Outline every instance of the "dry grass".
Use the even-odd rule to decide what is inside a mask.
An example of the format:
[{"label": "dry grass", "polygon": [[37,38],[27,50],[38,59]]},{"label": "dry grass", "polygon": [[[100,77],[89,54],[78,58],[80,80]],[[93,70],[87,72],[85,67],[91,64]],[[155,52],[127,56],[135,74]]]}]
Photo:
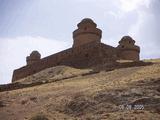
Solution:
[{"label": "dry grass", "polygon": [[18,81],[18,82],[27,83],[27,84],[29,83],[45,81],[53,81],[59,79],[67,78],[68,77],[77,76],[82,74],[87,73],[91,71],[91,69],[78,69],[66,66],[58,66],[56,67],[48,68],[33,75],[31,75],[25,78]]},{"label": "dry grass", "polygon": [[148,59],[142,60],[145,62],[151,62],[156,63],[160,63],[160,59],[156,58],[158,59]]},{"label": "dry grass", "polygon": [[[29,120],[32,116],[40,113],[45,115],[49,120],[136,120],[149,120],[151,119],[156,120],[160,120],[160,64],[158,63],[152,65],[146,66],[126,68],[118,69],[111,71],[107,72],[103,71],[102,72],[85,76],[78,76],[78,77],[50,83],[38,86],[5,92],[0,92],[0,99],[4,106],[0,108],[0,119],[9,120],[13,119],[20,120]],[[77,70],[67,67],[63,70],[64,67],[58,72],[61,76],[62,72],[64,76],[64,74],[72,73],[76,70],[76,74],[80,74],[77,72],[84,72],[84,70]],[[145,109],[141,110],[132,109],[127,111],[127,105],[143,105]],[[125,109],[121,110],[118,105],[125,105]],[[47,79],[54,76],[47,74]],[[47,71],[42,71],[41,75],[46,74]],[[49,74],[54,74],[53,71]],[[35,78],[33,79],[30,78],[30,80],[35,80]]]}]

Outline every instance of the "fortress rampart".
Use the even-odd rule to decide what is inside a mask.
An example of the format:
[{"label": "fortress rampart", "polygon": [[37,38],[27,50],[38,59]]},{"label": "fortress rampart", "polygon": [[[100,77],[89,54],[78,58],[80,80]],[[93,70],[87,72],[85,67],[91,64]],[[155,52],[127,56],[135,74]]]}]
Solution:
[{"label": "fortress rampart", "polygon": [[110,54],[111,52],[115,54],[116,51],[115,50],[113,47],[105,45],[106,44],[98,44],[93,42],[93,43],[86,44],[83,46],[77,47],[73,49],[71,48],[68,49],[52,55],[44,58],[32,64],[30,64],[16,70],[14,70],[12,81],[16,81],[17,80],[33,74],[45,69],[51,67],[59,65],[66,65],[71,66],[77,68],[85,68],[91,66],[92,66],[95,64],[99,64],[104,61],[102,61],[103,54],[107,55],[105,60],[111,61],[112,56]]},{"label": "fortress rampart", "polygon": [[88,19],[84,19],[77,25],[78,29],[73,32],[73,37],[74,41],[73,43],[73,47],[41,59],[41,55],[38,51],[34,51],[28,56],[26,58],[27,65],[18,69],[14,70],[13,74],[12,81],[13,82],[33,74],[45,69],[51,67],[59,65],[66,65],[78,68],[85,68],[105,63],[114,63],[116,60],[121,59],[137,61],[139,60],[139,54],[140,50],[138,46],[134,45],[136,43],[135,42],[131,37],[127,36],[123,37],[116,48],[105,44],[101,42],[102,31],[101,30],[97,28],[97,26],[91,19],[87,18]]}]

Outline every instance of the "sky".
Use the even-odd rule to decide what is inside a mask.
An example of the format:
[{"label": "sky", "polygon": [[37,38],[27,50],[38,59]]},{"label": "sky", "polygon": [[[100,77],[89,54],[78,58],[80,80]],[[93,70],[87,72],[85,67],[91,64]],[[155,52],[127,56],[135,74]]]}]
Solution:
[{"label": "sky", "polygon": [[13,70],[21,67],[26,65],[26,57],[34,50],[38,50],[41,54],[42,58],[52,54],[71,47],[73,42],[72,33],[77,28],[77,24],[84,18],[91,18],[103,32],[102,33],[102,42],[106,44],[111,45],[115,47],[118,45],[118,41],[124,36],[129,35],[135,40],[137,45],[141,46],[141,51],[140,55],[141,59],[160,58],[160,23],[159,25],[160,17],[160,0],[0,0],[0,84],[5,84],[11,82]]}]

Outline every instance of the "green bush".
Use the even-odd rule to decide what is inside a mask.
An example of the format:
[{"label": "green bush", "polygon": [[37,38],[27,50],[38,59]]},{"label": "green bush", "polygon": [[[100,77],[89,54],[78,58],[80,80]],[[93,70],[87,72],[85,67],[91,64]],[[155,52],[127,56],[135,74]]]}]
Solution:
[{"label": "green bush", "polygon": [[29,120],[49,120],[45,115],[39,114],[34,116]]}]

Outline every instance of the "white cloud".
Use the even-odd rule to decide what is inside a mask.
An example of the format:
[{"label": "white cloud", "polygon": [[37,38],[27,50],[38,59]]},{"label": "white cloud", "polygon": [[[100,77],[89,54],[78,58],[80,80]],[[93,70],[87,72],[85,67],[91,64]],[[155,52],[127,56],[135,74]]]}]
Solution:
[{"label": "white cloud", "polygon": [[[129,29],[128,34],[132,36],[136,41],[137,43],[141,48],[141,57],[142,59],[151,58],[158,58],[160,57],[160,53],[158,51],[159,47],[160,48],[157,44],[157,39],[159,35],[159,34],[156,33],[156,31],[158,27],[156,24],[157,24],[157,19],[158,21],[157,15],[156,15],[152,12],[150,12],[150,7],[149,10],[143,9],[142,10],[140,6],[139,7],[138,9],[137,7],[135,11],[137,12],[138,18],[137,22],[134,24],[131,25],[133,26]],[[147,0],[146,3],[145,7],[149,7],[149,0]],[[145,2],[144,0],[144,2],[143,5]]]},{"label": "white cloud", "polygon": [[124,17],[124,14],[120,11],[108,11],[104,12],[104,17],[106,17],[106,18],[110,16],[112,16],[116,19],[120,19]]},{"label": "white cloud", "polygon": [[120,0],[121,5],[121,9],[127,12],[132,11],[136,9],[141,6],[146,5],[144,6],[148,7],[150,3],[150,0]]},{"label": "white cloud", "polygon": [[42,57],[44,57],[52,54],[65,49],[69,47],[69,43],[66,41],[52,40],[47,38],[36,36],[38,37],[26,36],[21,36],[23,37],[9,38],[0,38],[0,61],[1,59],[0,66],[0,84],[3,84],[11,82],[11,79],[13,70],[23,66],[26,64],[26,56],[27,56],[34,50],[38,50],[41,54]]},{"label": "white cloud", "polygon": [[[50,4],[49,2],[43,1],[39,2],[40,6],[47,6],[46,12],[40,10],[46,10],[44,9],[38,9],[39,17],[35,19],[31,18],[36,16],[37,12],[31,15],[32,11],[26,13],[30,16],[26,16],[32,21],[37,20],[32,23],[27,21],[25,22],[31,24],[23,27],[25,30],[27,29],[32,32],[22,34],[27,34],[36,33],[42,35],[46,33],[50,35],[50,37],[57,38],[62,37],[62,39],[67,37],[69,32],[64,28],[74,27],[71,25],[76,25],[75,21],[79,20],[80,18],[87,17],[93,17],[99,28],[103,30],[103,40],[107,44],[117,46],[118,42],[122,36],[126,35],[130,35],[136,40],[136,44],[141,47],[141,54],[142,58],[149,58],[160,57],[160,53],[156,52],[160,49],[158,42],[159,34],[158,32],[160,27],[158,25],[159,20],[157,16],[159,16],[159,4],[155,3],[154,2],[155,6],[153,6],[153,1],[160,1],[158,0],[115,0],[117,1],[109,0],[98,0],[100,1],[94,0],[71,0],[64,5],[60,3],[61,7],[59,7],[58,0],[56,6],[52,6],[56,4]],[[65,41],[52,40],[47,38],[41,37],[25,36],[20,37],[12,38],[0,38],[0,83],[6,83],[10,82],[12,73],[14,69],[18,68],[26,64],[25,61],[25,57],[30,54],[31,51],[36,49],[40,52],[43,57],[49,55],[67,48],[72,43]],[[39,21],[41,17],[44,18],[44,15],[49,16],[45,21]],[[71,13],[69,17],[65,14],[67,9]],[[17,32],[18,31],[18,35],[21,35],[17,28],[19,24],[15,24]],[[60,14],[57,14],[57,11],[61,9]],[[40,24],[36,24],[37,26],[35,27],[35,23],[37,23],[38,20]],[[156,11],[152,11],[153,8],[157,9]],[[58,24],[51,24],[53,21]],[[59,32],[56,31],[59,30],[61,34],[59,36]],[[50,16],[53,16],[53,19],[50,18]],[[5,34],[10,35],[8,32]],[[46,14],[40,14],[44,12]],[[6,27],[4,23],[4,29]],[[55,32],[55,35],[51,34]],[[53,27],[55,29],[50,29]],[[15,33],[15,28],[13,30]],[[35,5],[37,6],[37,2]],[[78,3],[78,7],[76,6]],[[34,32],[34,28],[36,28]],[[49,24],[42,24],[47,23]],[[63,28],[59,27],[62,26]]]}]

